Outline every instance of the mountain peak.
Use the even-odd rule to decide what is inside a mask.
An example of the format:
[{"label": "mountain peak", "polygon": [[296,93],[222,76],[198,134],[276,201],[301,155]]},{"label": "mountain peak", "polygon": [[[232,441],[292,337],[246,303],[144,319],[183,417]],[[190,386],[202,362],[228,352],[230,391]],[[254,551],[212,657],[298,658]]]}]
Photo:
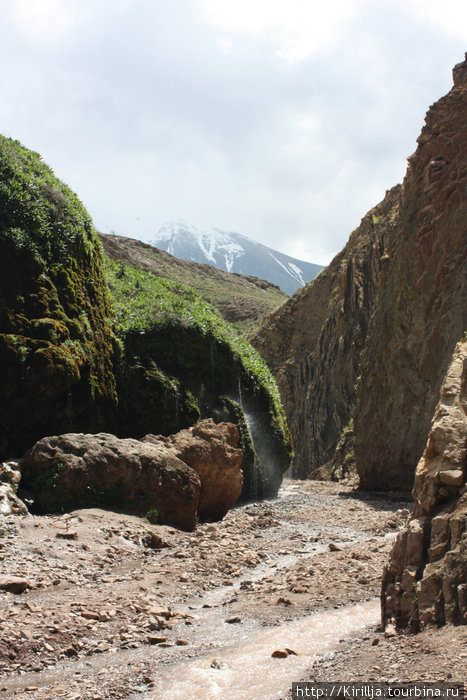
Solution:
[{"label": "mountain peak", "polygon": [[181,219],[165,221],[152,241],[154,246],[179,258],[211,265],[224,271],[264,278],[280,287],[286,293],[291,294],[316,276],[323,266],[302,261],[270,248],[238,233],[217,228],[199,228]]}]

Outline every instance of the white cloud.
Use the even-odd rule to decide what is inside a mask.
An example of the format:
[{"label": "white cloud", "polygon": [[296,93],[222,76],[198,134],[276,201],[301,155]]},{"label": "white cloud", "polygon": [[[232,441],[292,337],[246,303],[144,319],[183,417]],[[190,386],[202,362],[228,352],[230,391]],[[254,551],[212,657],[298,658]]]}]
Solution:
[{"label": "white cloud", "polygon": [[61,0],[6,0],[7,7],[14,22],[20,30],[27,34],[30,38],[40,40],[44,39],[51,40],[61,36],[76,26],[79,7],[79,3],[72,0],[65,2]]},{"label": "white cloud", "polygon": [[461,39],[467,39],[467,3],[463,0],[430,0],[407,0],[407,6],[415,18],[429,22],[437,28],[451,35]]},{"label": "white cloud", "polygon": [[[451,88],[451,67],[463,58],[465,43],[450,31],[447,15],[428,0],[422,13],[417,0],[330,0],[326,2],[269,0],[156,0],[0,0],[0,62],[9,68],[0,73],[0,129],[40,153],[62,179],[76,190],[101,228],[148,239],[165,219],[181,217],[198,224],[236,230],[272,246],[316,262],[327,262],[342,246],[363,215],[404,175],[405,159],[414,149],[427,106]],[[446,0],[446,7],[454,12],[453,0]]]},{"label": "white cloud", "polygon": [[229,41],[231,46],[235,45],[235,37],[242,35],[250,35],[268,40],[275,48],[275,53],[283,62],[288,64],[303,60],[336,41],[344,30],[346,23],[353,15],[363,0],[333,0],[327,3],[319,0],[237,0],[199,0],[209,22],[224,34],[224,41]]}]

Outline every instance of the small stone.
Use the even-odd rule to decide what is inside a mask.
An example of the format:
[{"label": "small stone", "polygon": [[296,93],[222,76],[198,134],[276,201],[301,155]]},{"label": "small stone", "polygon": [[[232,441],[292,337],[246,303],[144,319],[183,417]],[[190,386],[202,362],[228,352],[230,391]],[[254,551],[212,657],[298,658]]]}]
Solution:
[{"label": "small stone", "polygon": [[397,636],[397,633],[395,628],[393,624],[389,623],[386,627],[384,634],[385,638],[389,638]]},{"label": "small stone", "polygon": [[288,656],[289,655],[287,650],[276,650],[272,652],[271,657],[276,658],[287,658]]},{"label": "small stone", "polygon": [[155,606],[157,607],[151,607],[148,612],[151,615],[158,617],[170,618],[171,616],[171,612],[168,608],[159,607]]},{"label": "small stone", "polygon": [[147,635],[146,640],[147,643],[151,645],[159,645],[164,643],[167,641],[167,637],[163,636],[149,635]]},{"label": "small stone", "polygon": [[443,470],[439,472],[439,478],[441,483],[445,484],[449,486],[454,486],[458,487],[462,486],[464,480],[463,471],[458,469],[456,470]]},{"label": "small stone", "polygon": [[332,541],[329,545],[329,550],[334,552],[341,551],[341,548],[334,543]]},{"label": "small stone", "polygon": [[373,639],[371,643],[371,646],[375,646],[379,644],[380,639],[376,637],[376,638]]},{"label": "small stone", "polygon": [[241,623],[241,618],[238,616],[231,616],[225,620],[226,623],[231,624]]},{"label": "small stone", "polygon": [[86,619],[93,620],[99,620],[99,614],[95,612],[89,611],[81,611],[80,615]]},{"label": "small stone", "polygon": [[290,599],[282,597],[279,597],[276,602],[276,604],[283,604],[287,606],[288,606],[292,605],[292,601]]},{"label": "small stone", "polygon": [[57,539],[72,540],[77,540],[78,538],[78,533],[75,531],[70,531],[59,532],[55,535]]},{"label": "small stone", "polygon": [[294,650],[289,648],[285,648],[285,652],[286,650],[289,655],[299,656],[298,655],[300,654]]},{"label": "small stone", "polygon": [[177,639],[176,641],[176,645],[179,646],[184,646],[189,645],[189,642],[187,640],[183,639]]},{"label": "small stone", "polygon": [[0,576],[0,589],[4,590],[11,593],[20,594],[24,592],[28,588],[33,588],[32,584],[26,579],[18,577],[12,576],[7,576],[3,575],[5,576]]}]

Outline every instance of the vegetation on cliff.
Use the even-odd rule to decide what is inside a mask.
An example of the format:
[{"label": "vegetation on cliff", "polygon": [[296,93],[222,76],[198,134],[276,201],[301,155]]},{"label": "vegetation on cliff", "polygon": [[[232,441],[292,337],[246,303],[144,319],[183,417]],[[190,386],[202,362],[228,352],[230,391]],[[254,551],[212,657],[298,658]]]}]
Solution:
[{"label": "vegetation on cliff", "polygon": [[75,194],[58,180],[42,158],[11,139],[0,137],[0,383],[0,457],[18,456],[43,436],[69,432],[113,432],[121,437],[140,437],[147,433],[169,434],[196,423],[201,416],[238,422],[245,451],[246,493],[254,497],[274,494],[290,461],[291,443],[278,390],[263,358],[220,317],[217,312],[190,287],[107,259],[105,267],[100,243],[89,216]]},{"label": "vegetation on cliff", "polygon": [[117,431],[120,436],[137,436],[149,432],[171,433],[193,424],[200,417],[212,417],[218,420],[231,420],[239,425],[245,457],[245,495],[257,497],[276,493],[283,472],[290,465],[291,441],[276,384],[263,358],[219,316],[214,308],[208,304],[191,288],[106,258],[106,273],[112,300],[114,328],[124,347],[118,374],[119,418]]},{"label": "vegetation on cliff", "polygon": [[17,141],[0,136],[0,384],[2,388],[0,404],[0,455],[19,453],[43,435],[66,430],[80,429],[99,430],[105,423],[116,401],[116,390],[112,364],[114,338],[108,322],[110,307],[102,266],[100,245],[88,214],[75,194],[55,176],[39,155],[25,148]]}]

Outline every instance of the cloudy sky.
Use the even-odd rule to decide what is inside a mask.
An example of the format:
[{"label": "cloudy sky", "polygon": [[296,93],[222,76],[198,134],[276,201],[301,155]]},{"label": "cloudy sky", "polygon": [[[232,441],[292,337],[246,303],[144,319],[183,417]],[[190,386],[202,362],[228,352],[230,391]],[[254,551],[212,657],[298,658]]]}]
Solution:
[{"label": "cloudy sky", "polygon": [[180,218],[199,226],[214,226],[239,232],[296,257],[325,264],[339,251],[366,211],[381,200],[386,190],[403,179],[407,157],[414,151],[427,107],[452,87],[451,67],[463,59],[467,44],[467,2],[461,0],[179,0],[0,0],[0,131],[40,153],[56,174],[77,192],[101,230],[149,240],[166,219]]}]

